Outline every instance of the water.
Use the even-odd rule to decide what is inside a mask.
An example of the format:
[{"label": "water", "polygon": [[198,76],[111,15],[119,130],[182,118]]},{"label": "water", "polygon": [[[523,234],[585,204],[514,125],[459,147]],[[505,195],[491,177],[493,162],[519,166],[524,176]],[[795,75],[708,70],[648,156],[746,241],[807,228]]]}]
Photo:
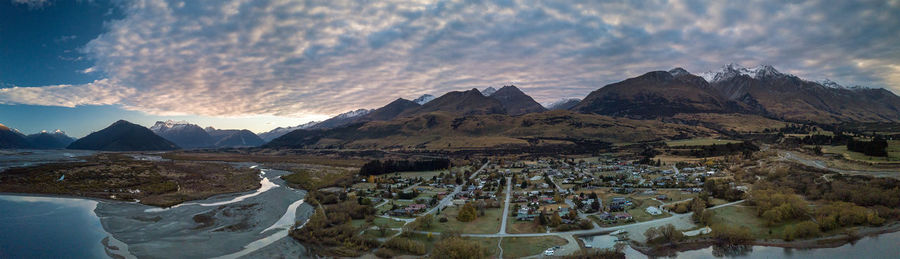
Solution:
[{"label": "water", "polygon": [[[804,249],[758,246],[722,247],[713,246],[702,249],[678,252],[672,256],[676,258],[783,258],[809,259],[830,258],[900,258],[900,232],[894,232],[871,237],[865,237],[852,244],[846,244],[839,247],[829,248]],[[612,248],[617,238],[605,235],[584,238],[581,240],[591,244],[596,248]],[[633,249],[627,245],[623,251],[627,258],[646,258],[649,257]]]},{"label": "water", "polygon": [[88,156],[96,153],[95,151],[75,150],[0,150],[0,171],[4,170],[10,167],[27,166],[56,162],[67,162],[82,161],[79,157]]},{"label": "water", "polygon": [[[27,196],[5,195],[0,195],[0,241],[0,258],[109,258],[101,241],[111,236],[104,231],[99,219],[93,212],[98,203],[92,200]],[[115,240],[106,240],[119,249],[110,252],[128,257],[127,246]]]},{"label": "water", "polygon": [[[0,194],[0,258],[110,258],[109,254],[126,257],[179,258],[243,257],[257,258],[306,256],[304,247],[286,235],[295,221],[305,221],[314,209],[304,202],[305,192],[287,187],[279,176],[290,172],[262,169],[261,188],[250,192],[217,195],[207,199],[189,202],[169,209],[160,209],[136,203],[115,201],[23,195]],[[58,161],[79,161],[76,157],[94,153],[64,150],[34,151],[4,151],[0,152],[0,168],[6,168]],[[212,213],[214,221],[209,226],[199,226],[193,216]],[[239,167],[258,167],[247,163],[232,163]],[[135,159],[156,159],[151,156],[140,156]]]}]

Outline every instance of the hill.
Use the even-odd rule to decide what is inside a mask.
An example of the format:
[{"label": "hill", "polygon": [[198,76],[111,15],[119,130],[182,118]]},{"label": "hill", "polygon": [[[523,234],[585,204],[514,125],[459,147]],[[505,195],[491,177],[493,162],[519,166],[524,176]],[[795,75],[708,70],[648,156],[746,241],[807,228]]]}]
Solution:
[{"label": "hill", "polygon": [[541,112],[548,110],[542,106],[529,96],[513,85],[505,86],[491,94],[489,97],[498,100],[509,115],[520,115],[528,113]]},{"label": "hill", "polygon": [[720,96],[703,78],[687,73],[681,73],[682,69],[673,69],[673,71],[653,71],[640,76],[605,86],[592,92],[578,104],[571,108],[573,110],[585,113],[593,113],[605,115],[641,118],[653,118],[663,116],[672,116],[678,113],[716,113],[742,111],[742,108]]},{"label": "hill", "polygon": [[77,140],[69,145],[68,149],[98,150],[107,151],[151,151],[174,150],[179,148],[177,145],[157,135],[150,130],[142,126],[128,122],[123,120],[119,120],[108,127],[102,130],[92,133],[85,137]]},{"label": "hill", "polygon": [[51,132],[43,131],[39,133],[33,134],[26,136],[26,138],[29,142],[30,148],[41,149],[63,149],[76,140],[68,136],[60,130],[55,130],[57,131]]},{"label": "hill", "polygon": [[464,116],[443,112],[436,112],[384,121],[351,124],[346,127],[327,130],[298,130],[271,141],[265,147],[278,148],[392,148],[411,149],[415,148],[440,150],[449,149],[490,148],[552,144],[572,145],[581,142],[638,142],[677,138],[715,135],[713,131],[700,127],[666,123],[656,120],[636,120],[591,114],[582,114],[565,111],[551,111],[540,113],[532,113],[519,116],[511,116],[503,114],[491,114]]},{"label": "hill", "polygon": [[466,91],[453,91],[445,94],[417,108],[406,111],[398,115],[398,117],[410,117],[435,112],[441,112],[458,115],[473,115],[496,114],[505,114],[506,111],[501,102],[496,99],[491,98],[484,95],[477,89],[473,89]]},{"label": "hill", "polygon": [[212,138],[215,141],[214,146],[219,148],[234,147],[254,147],[262,145],[266,142],[265,141],[249,130],[238,130],[234,129],[224,130],[219,130],[208,126],[205,130]]},{"label": "hill", "polygon": [[0,124],[0,148],[4,149],[25,148],[31,147],[29,143],[22,134],[9,128],[2,124]]}]

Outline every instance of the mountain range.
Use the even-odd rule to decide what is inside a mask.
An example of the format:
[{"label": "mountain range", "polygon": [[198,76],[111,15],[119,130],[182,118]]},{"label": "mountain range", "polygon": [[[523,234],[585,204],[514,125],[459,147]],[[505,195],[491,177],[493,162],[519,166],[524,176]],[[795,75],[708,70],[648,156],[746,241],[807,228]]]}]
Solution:
[{"label": "mountain range", "polygon": [[19,149],[60,149],[65,148],[75,140],[68,136],[62,130],[56,130],[52,132],[44,131],[26,136],[23,134],[0,123],[0,149],[16,148]]},{"label": "mountain range", "polygon": [[[568,98],[543,106],[515,86],[449,92],[440,96],[423,95],[411,101],[400,97],[378,109],[359,109],[344,113],[323,121],[276,129],[258,135],[246,130],[220,130],[209,127],[205,129],[186,122],[158,122],[149,130],[139,127],[161,137],[166,142],[161,142],[123,121],[72,143],[69,147],[107,150],[129,148],[156,150],[179,146],[185,148],[218,147],[254,147],[269,142],[266,146],[280,148],[353,146],[358,148],[396,146],[413,147],[460,144],[449,140],[475,141],[479,145],[506,145],[547,138],[569,141],[577,139],[622,139],[643,140],[673,136],[704,135],[708,129],[691,129],[672,124],[684,118],[708,118],[727,116],[785,122],[831,124],[850,122],[900,122],[900,97],[887,90],[855,86],[846,87],[829,80],[811,81],[780,72],[771,66],[743,67],[730,63],[716,71],[694,74],[680,67],[667,71],[653,71],[598,88],[583,99]],[[0,130],[0,148],[19,148],[32,146],[31,142],[43,142],[42,147],[57,147],[66,141],[49,133],[27,136],[3,126]],[[124,143],[122,139],[108,139],[103,141],[91,136],[103,132],[104,138],[117,138],[124,127],[130,137],[144,140],[146,145]],[[657,134],[642,132],[629,135],[629,128],[665,129]]]}]

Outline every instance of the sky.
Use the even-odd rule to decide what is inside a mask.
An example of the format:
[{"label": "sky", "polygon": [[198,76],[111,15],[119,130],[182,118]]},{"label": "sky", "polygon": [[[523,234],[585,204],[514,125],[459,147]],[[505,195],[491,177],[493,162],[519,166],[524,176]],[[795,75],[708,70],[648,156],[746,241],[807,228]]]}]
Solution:
[{"label": "sky", "polygon": [[712,71],[732,62],[749,67],[765,64],[809,80],[829,79],[847,86],[860,85],[900,92],[900,0],[876,1],[695,1],[691,0],[619,1],[417,1],[407,0],[349,1],[235,0],[195,1],[155,0],[0,0],[0,122],[25,133],[61,129],[78,138],[123,119],[150,127],[157,120],[175,119],[218,128],[245,128],[259,133],[281,126],[292,126],[360,108],[378,108],[397,98],[413,99],[423,94],[441,95],[445,92],[514,84],[543,104],[569,97],[580,98],[603,86],[651,71],[682,67],[693,73]]}]

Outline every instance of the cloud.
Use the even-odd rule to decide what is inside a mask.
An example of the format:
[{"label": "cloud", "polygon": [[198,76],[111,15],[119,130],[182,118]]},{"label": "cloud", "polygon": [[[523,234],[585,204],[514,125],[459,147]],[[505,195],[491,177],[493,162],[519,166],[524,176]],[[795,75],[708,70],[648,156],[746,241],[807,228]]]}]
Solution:
[{"label": "cloud", "polygon": [[[353,109],[379,107],[398,97],[413,98],[425,93],[440,94],[449,91],[514,83],[543,103],[563,97],[581,97],[604,85],[647,72],[681,66],[693,72],[704,72],[732,62],[748,65],[767,64],[808,79],[830,78],[848,86],[858,84],[900,90],[900,78],[896,78],[900,53],[900,5],[897,1],[869,1],[846,3],[827,1],[786,2],[782,1],[670,1],[579,3],[524,1],[339,1],[218,1],[214,2],[145,0],[126,3],[124,19],[108,21],[108,30],[81,49],[96,64],[87,70],[102,72],[108,80],[80,86],[49,86],[0,92],[1,102],[67,106],[115,102],[131,109],[157,114],[175,113],[218,116],[334,114]],[[35,98],[38,93],[52,98]],[[80,97],[63,98],[67,93]]]},{"label": "cloud", "polygon": [[87,84],[79,85],[59,85],[40,87],[18,87],[4,88],[0,89],[0,104],[26,104],[51,106],[74,107],[80,105],[102,105],[123,104],[126,102],[125,98],[134,95],[135,89],[122,87],[118,84],[108,79],[101,79]]},{"label": "cloud", "polygon": [[26,5],[31,9],[40,9],[46,6],[48,6],[52,4],[53,3],[49,0],[12,0],[13,5],[14,4],[21,5]]}]

